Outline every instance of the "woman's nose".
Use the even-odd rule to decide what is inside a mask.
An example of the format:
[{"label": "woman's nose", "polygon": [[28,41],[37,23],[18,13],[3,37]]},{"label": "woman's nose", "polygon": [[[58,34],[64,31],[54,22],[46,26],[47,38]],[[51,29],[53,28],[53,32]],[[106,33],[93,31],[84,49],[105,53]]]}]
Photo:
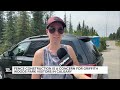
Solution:
[{"label": "woman's nose", "polygon": [[55,34],[58,35],[59,34],[58,30],[55,30]]}]

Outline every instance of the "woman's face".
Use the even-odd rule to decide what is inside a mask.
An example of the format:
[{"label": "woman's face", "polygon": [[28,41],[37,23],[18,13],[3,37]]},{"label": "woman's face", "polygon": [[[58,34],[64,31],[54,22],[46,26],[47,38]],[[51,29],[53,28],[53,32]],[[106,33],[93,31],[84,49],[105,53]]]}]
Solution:
[{"label": "woman's face", "polygon": [[49,36],[50,42],[55,43],[60,43],[60,42],[62,38],[63,32],[64,34],[64,29],[61,23],[57,22],[55,22],[51,24],[46,31],[48,36]]}]

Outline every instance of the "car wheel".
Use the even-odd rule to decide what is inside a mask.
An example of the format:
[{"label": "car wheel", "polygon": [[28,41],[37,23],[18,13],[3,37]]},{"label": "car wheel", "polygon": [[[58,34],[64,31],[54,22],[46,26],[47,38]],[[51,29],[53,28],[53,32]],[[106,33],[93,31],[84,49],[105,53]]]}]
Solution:
[{"label": "car wheel", "polygon": [[0,79],[4,79],[5,78],[5,74],[1,66],[0,67]]}]

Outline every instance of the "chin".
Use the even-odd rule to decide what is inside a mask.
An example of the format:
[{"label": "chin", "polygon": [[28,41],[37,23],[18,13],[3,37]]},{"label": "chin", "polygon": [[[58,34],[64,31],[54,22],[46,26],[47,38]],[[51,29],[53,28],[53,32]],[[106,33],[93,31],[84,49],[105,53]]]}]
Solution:
[{"label": "chin", "polygon": [[60,40],[56,39],[56,41],[54,38],[54,42],[53,40],[54,44],[56,44],[60,43]]},{"label": "chin", "polygon": [[54,41],[54,45],[55,44],[59,43],[59,41]]}]

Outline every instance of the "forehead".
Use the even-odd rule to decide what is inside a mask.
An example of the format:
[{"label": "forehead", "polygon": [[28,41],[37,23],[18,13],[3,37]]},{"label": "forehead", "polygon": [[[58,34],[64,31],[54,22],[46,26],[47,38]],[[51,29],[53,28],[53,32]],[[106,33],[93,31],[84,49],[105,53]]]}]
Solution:
[{"label": "forehead", "polygon": [[61,23],[59,22],[54,22],[49,26],[58,27],[63,27]]}]

